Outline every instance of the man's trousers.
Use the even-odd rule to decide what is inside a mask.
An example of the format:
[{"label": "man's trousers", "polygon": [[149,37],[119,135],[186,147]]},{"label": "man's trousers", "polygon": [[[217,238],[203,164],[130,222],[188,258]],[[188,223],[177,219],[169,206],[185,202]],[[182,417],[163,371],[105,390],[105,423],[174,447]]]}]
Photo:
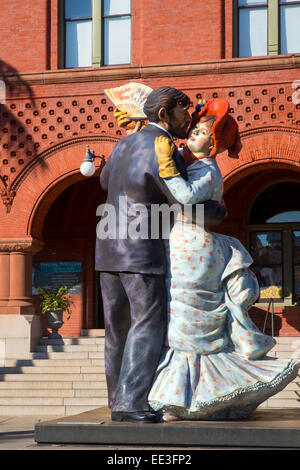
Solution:
[{"label": "man's trousers", "polygon": [[164,275],[154,275],[138,273],[116,272],[100,272],[100,284],[103,301],[105,328],[105,366],[108,391],[108,403],[112,411],[149,411],[147,398],[159,360],[164,341],[167,323],[166,304],[166,295],[164,279]]}]

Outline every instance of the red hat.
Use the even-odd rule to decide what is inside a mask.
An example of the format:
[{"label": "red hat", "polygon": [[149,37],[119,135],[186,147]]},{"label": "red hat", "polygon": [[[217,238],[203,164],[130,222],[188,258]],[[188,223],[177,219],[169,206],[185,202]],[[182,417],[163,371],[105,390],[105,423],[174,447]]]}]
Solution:
[{"label": "red hat", "polygon": [[242,147],[237,121],[233,117],[229,115],[229,103],[223,99],[212,99],[205,104],[201,111],[193,115],[190,127],[191,131],[203,116],[212,116],[217,118],[212,127],[212,130],[214,142],[214,146],[209,156],[214,158],[220,149],[225,147],[228,151],[228,155],[231,157],[237,157]]}]

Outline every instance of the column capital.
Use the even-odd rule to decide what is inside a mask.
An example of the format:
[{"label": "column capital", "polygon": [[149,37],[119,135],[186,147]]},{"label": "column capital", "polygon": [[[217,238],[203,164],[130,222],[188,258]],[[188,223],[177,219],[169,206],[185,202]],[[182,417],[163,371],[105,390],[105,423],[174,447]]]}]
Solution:
[{"label": "column capital", "polygon": [[0,252],[13,253],[11,252],[29,253],[34,254],[42,250],[44,246],[44,242],[41,240],[29,237],[23,238],[0,238]]}]

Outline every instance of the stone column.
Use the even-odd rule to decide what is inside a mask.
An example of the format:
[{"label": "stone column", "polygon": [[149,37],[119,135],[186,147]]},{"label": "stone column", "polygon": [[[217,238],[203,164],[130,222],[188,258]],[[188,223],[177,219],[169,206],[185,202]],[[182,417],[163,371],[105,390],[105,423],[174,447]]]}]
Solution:
[{"label": "stone column", "polygon": [[0,313],[9,314],[21,314],[23,313],[34,314],[35,310],[32,300],[31,290],[32,282],[32,255],[43,249],[43,242],[29,237],[20,239],[0,239],[0,282],[0,309]]},{"label": "stone column", "polygon": [[32,286],[32,255],[43,249],[43,242],[29,237],[21,239],[0,239],[0,365],[6,365],[6,360],[15,359],[24,359],[30,357],[30,352],[34,350],[42,334],[41,320],[40,315],[36,314],[36,309],[33,303],[31,292]]},{"label": "stone column", "polygon": [[10,256],[9,252],[2,251],[4,252],[0,252],[0,306],[6,306],[9,300],[10,288]]}]

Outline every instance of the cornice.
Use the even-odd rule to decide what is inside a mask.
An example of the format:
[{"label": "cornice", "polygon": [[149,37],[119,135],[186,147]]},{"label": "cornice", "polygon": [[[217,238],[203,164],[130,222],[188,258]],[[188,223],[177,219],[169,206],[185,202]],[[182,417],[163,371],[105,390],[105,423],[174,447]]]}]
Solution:
[{"label": "cornice", "polygon": [[299,135],[300,133],[300,128],[296,128],[290,127],[283,125],[275,125],[271,126],[269,125],[264,127],[262,126],[253,128],[245,129],[241,131],[240,132],[240,136],[243,138],[251,137],[252,136],[263,133],[277,133],[275,132],[282,133],[294,134]]},{"label": "cornice", "polygon": [[131,66],[118,66],[70,69],[63,69],[39,72],[32,72],[16,74],[5,74],[2,78],[9,78],[10,83],[26,82],[29,85],[41,85],[67,83],[95,82],[118,80],[132,80],[168,77],[174,77],[204,75],[217,74],[244,73],[299,68],[300,66],[300,54],[289,54],[287,55],[225,59],[215,61],[209,61],[196,63],[174,64],[166,64]]},{"label": "cornice", "polygon": [[29,253],[33,254],[38,252],[42,250],[44,246],[44,242],[40,240],[33,238],[15,238],[17,239],[11,238],[8,239],[4,238],[0,238],[0,252],[10,253],[14,252],[15,253]]}]

